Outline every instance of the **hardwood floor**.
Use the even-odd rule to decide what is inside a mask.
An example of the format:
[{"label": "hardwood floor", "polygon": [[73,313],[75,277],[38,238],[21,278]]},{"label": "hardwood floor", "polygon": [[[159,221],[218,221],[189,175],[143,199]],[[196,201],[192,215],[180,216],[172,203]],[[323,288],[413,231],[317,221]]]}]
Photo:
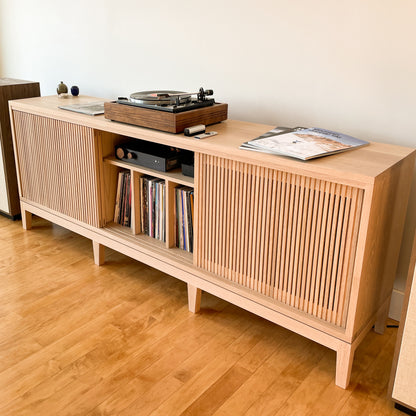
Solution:
[{"label": "hardwood floor", "polygon": [[106,251],[106,264],[97,267],[93,261],[91,241],[35,217],[32,231],[23,231],[20,221],[14,222],[0,216],[0,416],[97,415],[206,415],[225,416],[248,415],[252,416],[283,415],[404,415],[395,409],[386,392],[397,329],[388,327],[383,336],[370,332],[356,352],[350,386],[346,391],[335,386],[335,353],[330,350],[225,302],[206,293],[202,295],[201,313],[194,315],[188,311],[186,284],[110,250]]}]

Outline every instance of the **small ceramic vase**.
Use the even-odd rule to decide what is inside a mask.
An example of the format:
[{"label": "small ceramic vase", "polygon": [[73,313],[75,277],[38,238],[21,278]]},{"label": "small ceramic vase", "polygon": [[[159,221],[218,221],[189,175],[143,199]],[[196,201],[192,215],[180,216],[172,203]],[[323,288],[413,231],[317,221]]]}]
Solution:
[{"label": "small ceramic vase", "polygon": [[79,90],[78,86],[72,86],[71,89],[71,94],[74,96],[78,96],[79,94]]},{"label": "small ceramic vase", "polygon": [[57,91],[58,95],[68,93],[68,89],[66,85],[61,81],[57,88]]}]

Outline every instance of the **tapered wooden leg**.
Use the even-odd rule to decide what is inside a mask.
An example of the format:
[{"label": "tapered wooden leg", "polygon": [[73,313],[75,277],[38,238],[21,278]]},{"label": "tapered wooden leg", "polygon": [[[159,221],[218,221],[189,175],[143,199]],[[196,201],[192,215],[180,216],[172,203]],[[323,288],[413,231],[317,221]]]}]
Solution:
[{"label": "tapered wooden leg", "polygon": [[352,366],[354,355],[354,351],[350,344],[344,343],[346,344],[341,345],[337,351],[336,360],[336,373],[335,384],[341,388],[346,389],[350,381]]},{"label": "tapered wooden leg", "polygon": [[102,245],[95,241],[93,241],[93,247],[94,261],[96,265],[100,265],[104,264],[105,260],[105,246]]},{"label": "tapered wooden leg", "polygon": [[201,289],[189,284],[187,284],[188,298],[188,306],[190,311],[194,313],[195,313],[199,312],[200,308],[201,298]]},{"label": "tapered wooden leg", "polygon": [[32,213],[21,208],[22,225],[25,230],[30,230],[32,227]]}]

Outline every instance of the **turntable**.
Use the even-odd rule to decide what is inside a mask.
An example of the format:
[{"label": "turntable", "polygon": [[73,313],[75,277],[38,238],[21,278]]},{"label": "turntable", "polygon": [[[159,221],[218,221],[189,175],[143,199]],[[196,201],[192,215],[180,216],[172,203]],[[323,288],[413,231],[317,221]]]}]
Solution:
[{"label": "turntable", "polygon": [[173,133],[178,133],[183,132],[186,127],[202,124],[208,125],[220,122],[227,119],[228,105],[223,103],[216,103],[214,99],[210,98],[213,94],[213,90],[205,90],[202,87],[198,92],[190,93],[169,90],[161,91],[144,91],[131,94],[129,98],[121,97],[116,101],[104,103],[104,112],[105,118],[112,120]]}]

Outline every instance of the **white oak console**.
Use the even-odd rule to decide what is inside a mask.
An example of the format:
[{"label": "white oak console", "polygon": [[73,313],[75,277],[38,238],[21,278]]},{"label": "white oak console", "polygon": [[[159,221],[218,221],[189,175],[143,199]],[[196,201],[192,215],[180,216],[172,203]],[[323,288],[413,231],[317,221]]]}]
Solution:
[{"label": "white oak console", "polygon": [[[336,384],[344,388],[348,386],[355,349],[372,326],[380,333],[384,330],[396,269],[415,157],[413,149],[377,143],[359,149],[306,162],[238,149],[240,144],[269,130],[271,126],[228,120],[212,127],[220,134],[204,141],[110,121],[101,116],[92,117],[58,109],[63,100],[55,96],[13,101],[10,105],[23,223],[26,229],[31,228],[31,215],[36,214],[93,240],[94,259],[97,264],[104,263],[104,247],[110,247],[188,283],[189,309],[198,312],[202,289],[336,351]],[[177,147],[195,152],[195,178],[186,177],[179,172],[157,172],[114,159],[114,146],[127,138],[133,138]],[[166,242],[142,234],[141,219],[140,179],[145,174],[162,179],[166,191],[165,218]],[[193,229],[194,251],[190,253],[175,247],[175,189],[179,184],[193,188],[195,201]],[[113,224],[118,174],[121,170],[130,172],[132,180],[131,195],[132,207],[130,228]],[[93,98],[79,97],[65,100],[65,104],[98,100]]]}]

